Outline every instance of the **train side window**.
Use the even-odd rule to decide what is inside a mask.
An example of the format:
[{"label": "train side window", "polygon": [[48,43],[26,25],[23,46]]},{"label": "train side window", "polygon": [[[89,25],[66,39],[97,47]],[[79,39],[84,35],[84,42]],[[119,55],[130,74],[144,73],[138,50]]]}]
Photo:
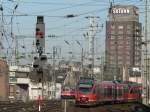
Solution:
[{"label": "train side window", "polygon": [[94,94],[94,90],[96,94],[98,93],[97,89],[98,91],[97,87],[96,85],[93,91]]},{"label": "train side window", "polygon": [[106,96],[107,96],[107,88],[104,88],[103,91],[103,95]]},{"label": "train side window", "polygon": [[96,87],[93,91],[94,94],[96,94]]},{"label": "train side window", "polygon": [[104,95],[104,89],[101,85],[99,88],[99,90],[101,95]]},{"label": "train side window", "polygon": [[107,96],[113,95],[112,94],[112,88],[108,88],[107,91]]},{"label": "train side window", "polygon": [[130,90],[130,93],[133,93],[133,90]]},{"label": "train side window", "polygon": [[98,85],[98,94],[101,94],[101,88],[100,87],[102,86]]},{"label": "train side window", "polygon": [[142,89],[138,88],[139,94],[142,94]]},{"label": "train side window", "polygon": [[122,96],[123,92],[123,89],[117,89],[118,92],[117,93],[118,96]]},{"label": "train side window", "polygon": [[75,88],[71,88],[72,91],[75,91]]},{"label": "train side window", "polygon": [[137,89],[135,87],[134,89],[134,93],[137,93]]},{"label": "train side window", "polygon": [[112,88],[112,95],[115,96],[115,88]]},{"label": "train side window", "polygon": [[124,86],[124,93],[128,93],[129,89],[128,90],[128,86]]},{"label": "train side window", "polygon": [[100,94],[101,89],[100,91],[100,85],[98,85],[97,90],[98,94]]},{"label": "train side window", "polygon": [[108,96],[107,93],[108,95],[107,89],[108,88],[104,88],[104,96]]},{"label": "train side window", "polygon": [[110,88],[107,88],[107,96],[111,95],[110,94]]},{"label": "train side window", "polygon": [[117,89],[117,96],[120,96],[120,89]]},{"label": "train side window", "polygon": [[142,94],[142,89],[139,89],[139,93]]},{"label": "train side window", "polygon": [[136,90],[132,89],[131,88],[130,93],[134,94],[132,93],[135,93],[135,91]]},{"label": "train side window", "polygon": [[136,91],[137,94],[141,94],[141,92],[139,88],[137,88]]}]

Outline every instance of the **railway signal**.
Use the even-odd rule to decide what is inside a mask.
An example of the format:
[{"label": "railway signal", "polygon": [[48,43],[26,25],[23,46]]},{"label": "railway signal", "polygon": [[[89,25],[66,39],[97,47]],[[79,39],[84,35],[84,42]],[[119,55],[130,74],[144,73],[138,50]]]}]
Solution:
[{"label": "railway signal", "polygon": [[38,67],[39,69],[39,58],[38,57],[34,57],[33,68],[37,69]]},{"label": "railway signal", "polygon": [[37,51],[40,55],[44,52],[45,46],[45,30],[44,17],[43,16],[39,16],[37,17],[36,30],[36,45]]},{"label": "railway signal", "polygon": [[[33,67],[33,68],[36,73],[36,80],[37,82],[42,84],[42,85],[38,87],[41,88],[41,93],[39,93],[39,103],[40,101],[40,97],[43,97],[43,92],[45,79],[47,78],[47,74],[46,73],[48,70],[47,60],[47,56],[43,54],[45,53],[45,30],[44,17],[42,16],[37,16],[36,31],[35,36],[36,34],[36,48],[37,52],[39,55],[39,56],[34,58]],[[41,111],[40,102],[39,104],[39,111]]]}]

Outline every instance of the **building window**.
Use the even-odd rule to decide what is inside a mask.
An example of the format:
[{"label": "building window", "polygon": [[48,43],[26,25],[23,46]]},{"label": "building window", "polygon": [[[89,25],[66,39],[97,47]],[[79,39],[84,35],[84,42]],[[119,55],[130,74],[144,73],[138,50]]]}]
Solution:
[{"label": "building window", "polygon": [[117,27],[119,28],[117,29],[122,30],[123,28],[123,26],[121,25]]},{"label": "building window", "polygon": [[115,60],[111,60],[110,63],[115,65],[116,63],[116,61]]},{"label": "building window", "polygon": [[130,46],[125,46],[126,50],[130,50]]},{"label": "building window", "polygon": [[116,50],[115,49],[115,47],[113,46],[109,49],[112,51]]},{"label": "building window", "polygon": [[123,36],[118,36],[118,39],[123,39]]},{"label": "building window", "polygon": [[114,56],[110,56],[110,60],[114,60]]},{"label": "building window", "polygon": [[118,33],[119,34],[123,34],[123,30],[119,30]]},{"label": "building window", "polygon": [[128,39],[126,42],[126,45],[130,45],[130,41]]},{"label": "building window", "polygon": [[130,65],[130,61],[128,59],[126,62],[127,65]]},{"label": "building window", "polygon": [[132,28],[132,26],[131,25],[127,25],[127,30],[131,30]]},{"label": "building window", "polygon": [[128,60],[130,60],[130,56],[128,54],[126,57],[126,60],[130,61]]},{"label": "building window", "polygon": [[118,45],[118,49],[123,49],[123,45],[121,44],[122,45]]},{"label": "building window", "polygon": [[129,40],[133,37],[127,36],[126,39]]},{"label": "building window", "polygon": [[136,35],[139,35],[139,32],[136,32]]},{"label": "building window", "polygon": [[113,30],[112,29],[111,34],[115,34],[115,31]]},{"label": "building window", "polygon": [[111,39],[115,39],[117,37],[112,35],[111,34]]},{"label": "building window", "polygon": [[122,45],[123,46],[124,41],[121,39],[118,40],[118,45]]},{"label": "building window", "polygon": [[115,49],[115,46],[111,46],[110,49],[113,49],[111,50]]},{"label": "building window", "polygon": [[111,41],[110,44],[113,45],[115,44],[115,41]]},{"label": "building window", "polygon": [[122,60],[122,56],[118,56],[118,60]]},{"label": "building window", "polygon": [[126,55],[130,55],[130,52],[128,51],[125,52]]},{"label": "building window", "polygon": [[137,61],[136,60],[135,65],[139,66],[137,65],[140,65],[140,63],[141,62]]},{"label": "building window", "polygon": [[127,30],[126,34],[127,33],[128,34],[132,34],[132,31],[131,30]]},{"label": "building window", "polygon": [[119,60],[118,63],[120,65],[124,64],[123,63],[122,60]]},{"label": "building window", "polygon": [[115,29],[115,25],[111,25],[111,29]]},{"label": "building window", "polygon": [[136,29],[139,30],[139,26],[136,26]]}]

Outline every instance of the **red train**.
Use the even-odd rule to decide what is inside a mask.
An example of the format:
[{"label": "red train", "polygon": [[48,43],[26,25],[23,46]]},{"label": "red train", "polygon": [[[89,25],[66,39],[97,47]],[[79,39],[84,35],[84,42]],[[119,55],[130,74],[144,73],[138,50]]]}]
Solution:
[{"label": "red train", "polygon": [[75,99],[76,105],[95,105],[100,103],[113,102],[123,102],[136,101],[140,101],[141,99],[141,94],[142,86],[136,83],[123,82],[113,81],[106,81],[98,82],[93,79],[82,79],[78,81],[76,89],[76,97]]},{"label": "red train", "polygon": [[61,99],[74,99],[75,97],[75,89],[73,87],[69,86],[66,86],[66,85],[62,87],[61,92]]}]

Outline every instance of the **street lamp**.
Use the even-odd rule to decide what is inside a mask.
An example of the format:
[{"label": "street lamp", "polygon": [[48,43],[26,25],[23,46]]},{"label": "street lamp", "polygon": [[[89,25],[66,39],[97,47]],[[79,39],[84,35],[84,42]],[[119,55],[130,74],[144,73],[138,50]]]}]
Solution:
[{"label": "street lamp", "polygon": [[77,40],[76,39],[77,44],[81,47],[81,75],[83,76],[84,75],[83,72],[83,47],[82,47],[80,42]]},{"label": "street lamp", "polygon": [[[70,60],[72,60],[73,56],[73,52],[71,51],[70,51],[67,53],[71,55]],[[68,41],[64,40],[65,43],[70,47],[71,47],[71,45]]]}]

